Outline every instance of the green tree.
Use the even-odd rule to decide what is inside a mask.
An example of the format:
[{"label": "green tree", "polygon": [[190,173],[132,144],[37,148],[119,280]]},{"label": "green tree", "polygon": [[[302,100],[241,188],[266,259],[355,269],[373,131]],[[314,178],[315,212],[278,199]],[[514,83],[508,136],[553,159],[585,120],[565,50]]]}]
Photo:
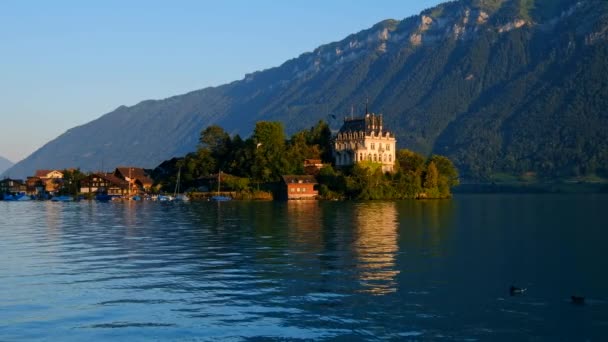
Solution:
[{"label": "green tree", "polygon": [[273,122],[261,121],[256,124],[253,136],[253,140],[256,144],[255,157],[255,162],[253,166],[253,174],[256,178],[266,182],[275,181],[279,179],[282,174],[288,169],[288,163],[285,157],[285,135],[282,123],[278,122]]},{"label": "green tree", "polygon": [[451,187],[459,185],[459,176],[458,171],[454,165],[451,160],[444,156],[438,155],[433,155],[429,160],[434,163],[436,167],[440,177],[443,177],[447,183],[447,186]]},{"label": "green tree", "polygon": [[231,140],[229,135],[221,126],[213,125],[208,127],[204,130],[201,133],[199,141],[202,148],[208,148],[211,152],[214,157],[218,159],[224,158],[227,154],[230,148]]},{"label": "green tree", "polygon": [[432,161],[428,164],[425,176],[424,184],[424,188],[428,189],[432,189],[437,187],[438,186],[438,182],[439,174],[436,166],[434,162]]}]

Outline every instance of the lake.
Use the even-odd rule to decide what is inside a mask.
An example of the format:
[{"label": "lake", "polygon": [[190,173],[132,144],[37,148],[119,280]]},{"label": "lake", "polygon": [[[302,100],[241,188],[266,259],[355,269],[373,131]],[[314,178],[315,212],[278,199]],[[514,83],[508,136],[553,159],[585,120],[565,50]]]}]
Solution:
[{"label": "lake", "polygon": [[[608,336],[608,195],[507,195],[457,195],[453,200],[380,202],[228,202],[171,203],[135,202],[104,203],[0,202],[0,340],[125,340],[134,341],[169,340],[205,341],[290,340],[405,340],[420,341],[607,340]],[[528,289],[523,294],[511,296],[508,288],[513,285]],[[572,304],[571,295],[585,296],[585,305]]]}]

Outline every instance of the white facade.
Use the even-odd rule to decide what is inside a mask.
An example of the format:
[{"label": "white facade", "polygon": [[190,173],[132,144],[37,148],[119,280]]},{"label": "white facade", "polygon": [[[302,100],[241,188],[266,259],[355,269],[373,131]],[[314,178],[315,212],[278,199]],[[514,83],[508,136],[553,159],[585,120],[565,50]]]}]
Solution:
[{"label": "white facade", "polygon": [[334,157],[336,166],[350,166],[363,161],[381,163],[383,172],[392,172],[394,167],[396,152],[396,140],[394,134],[388,131],[383,129],[382,120],[382,115],[366,114],[364,118],[352,119],[345,119],[344,123],[334,140]]}]

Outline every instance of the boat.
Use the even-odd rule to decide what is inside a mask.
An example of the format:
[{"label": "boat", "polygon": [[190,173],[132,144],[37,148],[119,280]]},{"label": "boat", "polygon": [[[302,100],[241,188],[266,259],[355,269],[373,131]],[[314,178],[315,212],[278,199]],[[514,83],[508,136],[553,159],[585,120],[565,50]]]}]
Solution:
[{"label": "boat", "polygon": [[173,196],[165,195],[158,195],[156,198],[157,201],[163,202],[167,202],[172,201],[174,200]]},{"label": "boat", "polygon": [[227,201],[231,201],[232,199],[231,197],[227,196],[220,195],[220,191],[221,175],[222,172],[220,170],[218,173],[218,184],[217,195],[211,197],[210,200],[220,202]]},{"label": "boat", "polygon": [[95,196],[95,200],[102,202],[108,202],[112,200],[113,196],[109,195],[106,193],[99,193]]},{"label": "boat", "polygon": [[190,200],[188,196],[185,194],[181,194],[179,193],[180,189],[181,177],[181,166],[178,171],[175,188],[173,198],[177,201],[181,201],[185,202]]},{"label": "boat", "polygon": [[24,194],[21,194],[15,197],[16,202],[17,201],[31,201],[32,199],[32,197],[28,195]]},{"label": "boat", "polygon": [[74,201],[74,198],[71,196],[66,195],[63,195],[59,196],[55,196],[51,198],[51,201],[56,202],[69,202]]}]

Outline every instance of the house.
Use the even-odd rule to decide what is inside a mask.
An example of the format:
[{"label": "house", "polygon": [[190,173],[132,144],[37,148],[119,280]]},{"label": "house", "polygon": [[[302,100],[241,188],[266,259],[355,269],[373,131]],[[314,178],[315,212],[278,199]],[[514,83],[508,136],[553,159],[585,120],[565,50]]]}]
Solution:
[{"label": "house", "polygon": [[318,184],[314,176],[308,175],[284,175],[282,178],[282,192],[280,197],[289,200],[303,200],[316,199],[318,196],[318,192],[317,188]]},{"label": "house", "polygon": [[114,176],[115,176],[124,180],[131,184],[132,188],[134,188],[137,192],[137,190],[145,192],[149,191],[153,184],[153,180],[147,176],[147,174],[143,168],[133,167],[117,167],[114,172]]},{"label": "house", "polygon": [[37,177],[43,180],[50,179],[63,179],[63,172],[62,172],[58,170],[36,170],[35,177]]},{"label": "house", "polygon": [[0,194],[4,194],[11,193],[11,194],[24,193],[26,192],[27,188],[25,184],[22,180],[19,180],[7,178],[6,179],[0,180]]},{"label": "house", "polygon": [[29,195],[40,196],[44,194],[46,190],[46,185],[44,181],[39,177],[35,176],[30,176],[32,177],[27,177],[27,179],[25,183],[26,185],[26,194]]},{"label": "house", "polygon": [[342,126],[333,142],[333,151],[336,167],[350,166],[362,162],[371,162],[381,164],[382,171],[387,172],[392,172],[394,168],[396,152],[396,140],[395,135],[383,127],[383,118],[381,114],[378,115],[366,112],[364,118],[346,118]]},{"label": "house", "polygon": [[39,178],[44,185],[44,191],[45,191],[51,194],[56,193],[62,187],[63,183],[63,179],[64,175],[62,171],[56,170],[36,170],[34,178],[35,177]]},{"label": "house", "polygon": [[81,184],[80,193],[100,193],[117,196],[129,195],[129,183],[126,181],[117,177],[112,173],[93,173],[81,180]]}]

